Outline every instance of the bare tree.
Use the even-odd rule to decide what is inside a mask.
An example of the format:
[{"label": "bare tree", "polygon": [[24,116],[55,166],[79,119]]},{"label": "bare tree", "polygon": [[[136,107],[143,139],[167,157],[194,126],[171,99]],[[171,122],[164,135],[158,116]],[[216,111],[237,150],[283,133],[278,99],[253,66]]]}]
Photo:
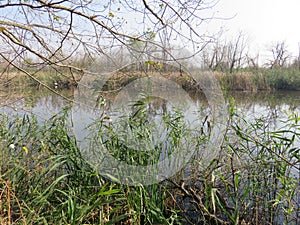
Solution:
[{"label": "bare tree", "polygon": [[[162,54],[147,52],[150,57],[159,60],[176,60],[172,54],[166,46],[166,42],[170,43],[174,40],[185,46],[192,48],[192,54],[185,57],[191,57],[199,52],[211,37],[207,37],[199,31],[198,27],[206,20],[211,18],[202,17],[203,12],[210,9],[216,2],[216,0],[198,1],[190,0],[186,1],[150,0],[144,0],[134,1],[130,0],[116,1],[70,0],[2,0],[0,4],[0,62],[6,62],[6,66],[12,66],[22,72],[35,79],[35,74],[44,69],[52,69],[58,73],[83,74],[88,69],[77,63],[79,58],[92,59],[99,57],[106,57],[109,61],[106,67],[117,67],[118,62],[114,61],[114,55],[117,49],[125,46],[132,50],[132,43],[144,43],[143,46],[156,46]],[[27,57],[33,60],[27,63],[34,70],[30,71],[20,66],[20,62],[24,62]],[[162,37],[161,41],[145,37],[146,32]],[[76,78],[72,75],[75,83]]]},{"label": "bare tree", "polygon": [[295,60],[294,64],[297,69],[300,70],[300,43],[298,43],[298,55],[296,59]]},{"label": "bare tree", "polygon": [[236,39],[235,40],[230,42],[228,46],[228,57],[229,69],[230,73],[232,73],[234,68],[239,68],[242,66],[245,56],[246,44],[245,35],[241,32],[240,31]]},{"label": "bare tree", "polygon": [[300,71],[300,43],[298,43],[298,52],[297,63],[298,65],[297,66]]},{"label": "bare tree", "polygon": [[250,68],[254,69],[258,69],[259,67],[259,53],[258,53],[254,56],[250,56],[252,55],[246,54],[247,67],[248,66]]},{"label": "bare tree", "polygon": [[165,30],[159,35],[160,41],[163,47],[162,50],[161,55],[162,53],[162,58],[164,63],[163,64],[163,68],[162,66],[163,71],[166,71],[166,67],[165,62],[168,61],[168,56],[167,52],[171,52],[171,48],[170,44],[168,40],[170,40],[172,33],[173,32],[168,32],[167,29],[163,29]]},{"label": "bare tree", "polygon": [[300,43],[298,43],[298,56],[294,57],[294,59],[291,66],[292,67],[295,69],[296,69],[300,70]]},{"label": "bare tree", "polygon": [[222,71],[226,69],[226,65],[224,65],[225,57],[226,59],[226,54],[227,50],[226,45],[222,44],[218,41],[214,43],[214,44],[210,49],[208,48],[204,51],[203,52],[203,56],[204,64],[210,69],[214,71],[216,70],[220,70]]},{"label": "bare tree", "polygon": [[246,44],[245,35],[241,32],[240,32],[237,37],[237,38],[228,42],[224,41],[224,43],[219,42],[221,41],[214,42],[213,46],[209,48],[205,49],[207,50],[203,52],[203,59],[205,64],[208,68],[213,70],[228,71],[232,73],[235,68],[237,68],[241,67],[244,62],[245,58],[246,50]]},{"label": "bare tree", "polygon": [[273,45],[271,49],[272,54],[272,58],[269,63],[270,67],[271,68],[281,67],[280,68],[287,66],[289,58],[291,57],[290,53],[288,52],[286,43],[283,41],[281,42],[279,42]]}]

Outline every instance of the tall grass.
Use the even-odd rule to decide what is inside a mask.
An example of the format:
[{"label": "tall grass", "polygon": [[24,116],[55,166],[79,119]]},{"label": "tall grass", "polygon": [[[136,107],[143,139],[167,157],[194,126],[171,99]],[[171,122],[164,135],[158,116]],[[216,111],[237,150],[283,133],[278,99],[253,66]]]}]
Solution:
[{"label": "tall grass", "polygon": [[[68,116],[68,110],[64,111],[40,125],[34,115],[16,116],[1,115],[0,120],[0,224],[297,224],[300,220],[299,210],[300,186],[299,180],[300,166],[299,157],[300,117],[294,113],[289,113],[281,128],[272,127],[267,118],[262,117],[248,122],[232,105],[231,110],[230,125],[221,150],[226,153],[226,157],[213,159],[207,168],[198,167],[201,158],[196,158],[183,170],[176,175],[158,184],[134,186],[122,185],[109,180],[102,176],[87,163],[79,150]],[[158,155],[153,154],[151,159],[149,153],[128,148],[131,142],[111,127],[122,130],[118,124],[109,125],[104,121],[99,121],[97,133],[113,156],[134,165],[144,165],[149,163],[149,159],[158,160]],[[201,146],[210,130],[198,133],[189,129],[182,122],[182,113],[178,112],[164,115],[164,121],[167,128],[167,142],[156,143],[158,147],[172,149],[185,137],[190,136],[186,140]],[[128,119],[133,138],[147,142],[155,136],[154,129],[145,104],[134,104],[135,111]]]},{"label": "tall grass", "polygon": [[209,166],[203,169],[197,169],[197,161],[192,167],[194,172],[188,177],[182,177],[171,181],[170,189],[177,200],[177,206],[182,213],[181,216],[185,217],[189,224],[298,224],[300,220],[299,215],[300,182],[299,137],[299,116],[293,113],[289,114],[287,118],[283,123],[282,127],[272,127],[268,117],[263,117],[257,118],[253,121],[246,121],[244,116],[238,113],[237,109],[231,108],[231,114],[230,125],[226,137],[226,141],[222,148],[223,151],[227,153],[225,158],[212,160]]},{"label": "tall grass", "polygon": [[1,154],[0,192],[1,206],[0,220],[1,224],[128,224],[153,224],[157,223],[172,224],[177,220],[176,212],[169,209],[164,203],[165,189],[157,184],[145,187],[133,187],[116,184],[100,176],[81,156],[71,129],[68,125],[67,113],[62,111],[62,114],[52,118],[43,125],[38,125],[36,118],[29,116],[12,118],[2,115],[0,120]]},{"label": "tall grass", "polygon": [[277,68],[279,69],[274,69],[264,70],[264,72],[267,82],[270,87],[271,88],[276,90],[280,89],[289,90],[300,90],[300,71],[299,69],[295,69],[289,68],[291,69]]},{"label": "tall grass", "polygon": [[65,70],[67,71],[61,71],[53,69],[48,69],[50,70],[28,71],[30,75],[14,70],[7,72],[2,72],[0,75],[1,84],[0,82],[0,88],[4,90],[10,89],[11,90],[18,90],[26,88],[33,88],[35,89],[47,86],[51,88],[66,89],[70,89],[77,85],[77,82],[81,79],[81,74],[75,73],[71,71]]},{"label": "tall grass", "polygon": [[266,91],[275,90],[300,90],[300,70],[296,69],[284,68],[275,68],[273,69],[261,68],[256,70],[252,69],[246,69],[235,71],[232,73],[227,73],[215,72],[216,76],[220,82],[221,86],[226,90],[251,91],[258,91],[262,90]]},{"label": "tall grass", "polygon": [[298,114],[289,113],[282,123],[281,127],[274,127],[268,117],[259,117],[250,123],[233,111],[232,120],[232,130],[234,134],[228,135],[227,151],[228,156],[225,162],[228,165],[224,167],[225,171],[219,171],[221,180],[231,200],[231,204],[234,209],[231,220],[237,225],[242,219],[253,224],[296,224],[299,220],[297,213],[299,210],[299,174],[299,146],[300,142],[299,135],[300,127]]},{"label": "tall grass", "polygon": [[[254,92],[264,90],[264,91],[277,90],[300,90],[300,70],[295,68],[259,68],[255,69],[245,68],[243,69],[235,70],[230,73],[228,72],[221,72],[215,71],[213,72],[223,89],[227,90],[250,91]],[[58,71],[54,69],[50,70],[42,70],[37,72],[33,72],[32,75],[35,79],[33,79],[27,75],[17,71],[13,71],[0,74],[1,83],[0,88],[5,89],[36,88],[46,85],[52,88],[66,89],[76,87],[82,76],[82,74],[74,73],[67,71]],[[104,85],[101,83],[102,79],[94,81],[93,86],[97,88],[103,85],[103,90],[117,90],[138,78],[146,76],[146,72],[130,71],[119,71],[109,78]],[[165,72],[152,71],[150,76],[164,77],[181,85],[185,90],[189,91],[198,85],[187,74],[180,71],[171,71]],[[212,74],[203,72],[203,84],[205,84],[205,77]]]}]

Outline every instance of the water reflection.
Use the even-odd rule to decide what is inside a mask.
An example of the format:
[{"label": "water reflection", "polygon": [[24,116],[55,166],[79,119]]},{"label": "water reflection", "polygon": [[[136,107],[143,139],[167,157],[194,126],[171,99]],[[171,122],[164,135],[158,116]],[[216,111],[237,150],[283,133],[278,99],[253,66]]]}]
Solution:
[{"label": "water reflection", "polygon": [[[163,116],[172,111],[179,109],[196,130],[201,128],[203,121],[209,120],[211,110],[203,94],[193,95],[193,97],[189,94],[186,100],[182,98],[183,95],[170,90],[162,91],[162,97],[148,96],[144,93],[137,97],[136,91],[129,88],[118,95],[112,92],[101,93],[99,103],[95,102],[95,98],[91,98],[90,95],[82,95],[79,103],[78,90],[61,90],[58,95],[45,89],[3,93],[0,98],[0,113],[9,115],[10,116],[28,114],[32,113],[37,116],[38,121],[42,122],[57,114],[68,106],[72,111],[72,120],[75,121],[75,134],[78,139],[78,144],[83,143],[83,139],[89,135],[86,126],[107,115],[114,122],[120,114],[131,113],[130,108],[127,104],[134,104],[127,99],[141,99],[145,102],[147,112],[157,123],[161,123]],[[294,91],[278,91],[276,92],[260,92],[256,93],[240,92],[229,92],[224,94],[225,98],[227,102],[234,100],[237,109],[242,116],[243,114],[247,121],[254,121],[258,118],[264,118],[264,122],[268,124],[268,130],[274,130],[284,127],[288,114],[287,112],[300,112],[300,92]],[[168,96],[172,101],[168,101]]]},{"label": "water reflection", "polygon": [[[64,109],[66,107],[74,107],[74,98],[75,90],[63,90],[59,91],[60,96],[50,91],[42,88],[38,90],[14,91],[2,91],[0,94],[0,113],[9,114],[18,114],[33,113],[42,119],[47,119]],[[224,93],[226,101],[229,102],[234,99],[235,104],[239,111],[245,114],[249,117],[257,118],[261,116],[272,118],[279,118],[284,115],[283,111],[295,112],[299,112],[300,102],[300,91],[277,91],[275,92],[260,92],[256,93],[242,92],[230,92]],[[193,108],[189,111],[198,110],[202,110],[209,107],[206,99],[204,95],[199,93],[189,93],[190,100],[182,99],[182,96],[171,90],[167,90],[162,94],[173,100],[171,104],[167,99],[153,96],[152,98],[147,100],[148,101],[149,113],[158,114],[166,113],[167,111],[171,110],[173,105],[182,106],[181,109],[187,109],[193,104]],[[128,98],[133,95],[136,95],[136,92],[130,93],[130,90],[126,90],[122,95],[118,95],[118,99],[116,101],[116,93],[112,92],[108,92],[101,95],[105,101],[105,110],[109,110],[113,105],[118,104],[128,103]],[[87,113],[91,114],[95,110],[96,102],[93,104],[88,102],[89,95],[80,102],[84,102],[87,104],[79,104],[75,103],[78,111],[83,114]]]},{"label": "water reflection", "polygon": [[225,94],[227,100],[234,99],[235,104],[239,112],[244,115],[247,120],[252,121],[259,118],[263,118],[270,123],[271,127],[274,129],[282,127],[285,125],[283,121],[287,119],[289,114],[294,113],[300,113],[300,91],[277,91],[275,92],[259,92],[255,93],[243,92],[231,92]]},{"label": "water reflection", "polygon": [[[46,90],[35,90],[24,93],[13,92],[5,93],[1,93],[0,102],[0,112],[8,115],[32,113],[37,114],[39,120],[45,120],[61,111],[66,107],[71,107],[75,113],[73,119],[77,121],[82,121],[77,128],[83,136],[87,136],[84,133],[86,124],[104,115],[104,111],[110,109],[117,102],[122,103],[127,102],[128,96],[134,94],[129,91],[120,95],[117,101],[114,93],[102,94],[102,101],[106,103],[97,107],[96,101],[89,104],[89,96],[82,100],[82,104],[74,104],[74,100],[75,90],[65,90],[60,92],[60,96]],[[274,129],[281,128],[285,125],[284,120],[288,117],[283,111],[300,113],[300,92],[294,91],[278,91],[276,92],[260,92],[256,93],[240,92],[230,92],[224,94],[226,101],[230,102],[233,98],[236,106],[240,113],[245,115],[246,120],[254,120],[261,117],[267,118],[270,123],[270,127]],[[184,99],[182,99],[173,92],[168,90],[163,95],[171,95],[172,99],[176,100],[178,104],[182,103],[182,108],[188,116],[197,111],[204,118],[210,113],[209,107],[206,100],[203,95],[194,95],[189,102]],[[154,97],[143,99],[147,101],[147,109],[150,115],[158,118],[172,110],[172,104],[163,98]],[[299,170],[294,169],[292,173],[299,179]],[[70,101],[65,100],[69,97]]]},{"label": "water reflection", "polygon": [[37,116],[39,121],[46,120],[52,116],[58,113],[66,107],[71,106],[74,98],[74,90],[60,90],[58,95],[44,88],[37,89],[33,88],[32,89],[20,90],[2,90],[0,97],[0,113],[7,114],[12,116],[16,114],[20,115],[27,114],[33,114]]}]

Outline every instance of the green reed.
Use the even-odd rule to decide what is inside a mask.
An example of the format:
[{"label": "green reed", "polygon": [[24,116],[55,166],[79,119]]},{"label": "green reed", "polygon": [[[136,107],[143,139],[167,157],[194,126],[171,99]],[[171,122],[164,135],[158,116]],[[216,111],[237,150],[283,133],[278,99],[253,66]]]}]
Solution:
[{"label": "green reed", "polygon": [[214,182],[211,189],[215,188],[213,193],[210,189],[211,194],[214,198],[215,205],[213,209],[214,214],[218,209],[226,214],[229,221],[234,224],[239,224],[243,222],[251,224],[297,224],[299,217],[297,213],[299,210],[299,197],[300,191],[299,187],[300,183],[299,176],[300,172],[299,163],[299,151],[300,135],[299,116],[294,113],[289,113],[286,119],[283,119],[281,127],[273,128],[271,120],[267,117],[259,117],[250,122],[245,119],[235,110],[231,110],[232,114],[231,119],[231,123],[224,148],[227,152],[227,156],[220,161],[213,171]]},{"label": "green reed", "polygon": [[[206,168],[199,167],[202,158],[195,158],[177,175],[157,184],[133,186],[119,184],[104,177],[87,162],[79,149],[68,114],[67,109],[41,124],[34,115],[16,116],[0,115],[0,224],[297,224],[299,220],[299,170],[300,116],[290,111],[280,127],[274,128],[267,117],[262,117],[249,121],[232,105],[230,109],[231,114],[224,142],[220,149],[224,153],[223,157],[213,159]],[[156,124],[155,117],[144,102],[138,102],[132,105],[132,113],[118,121],[102,119],[96,122],[94,127],[97,137],[114,157],[133,165],[145,165],[158,162],[161,153],[165,151],[167,155],[183,147],[195,146],[202,148],[211,130],[204,127],[214,126],[204,119],[200,128],[192,129],[184,122],[183,115],[180,110],[162,115],[164,130]],[[142,143],[143,149],[134,149],[132,143]],[[161,134],[165,135],[163,139],[158,139]]]},{"label": "green reed", "polygon": [[[6,115],[1,115],[0,125],[0,134],[1,138],[0,147],[2,152],[1,157],[0,189],[1,209],[0,218],[2,224],[141,224],[145,223],[152,224],[158,223],[171,224],[178,220],[175,211],[169,210],[168,206],[164,204],[165,188],[157,184],[146,186],[132,187],[115,183],[101,176],[83,159],[79,150],[69,122],[67,110],[40,125],[34,116],[29,116],[8,118]],[[132,160],[139,159],[138,163],[142,162],[139,157],[132,156]]]}]

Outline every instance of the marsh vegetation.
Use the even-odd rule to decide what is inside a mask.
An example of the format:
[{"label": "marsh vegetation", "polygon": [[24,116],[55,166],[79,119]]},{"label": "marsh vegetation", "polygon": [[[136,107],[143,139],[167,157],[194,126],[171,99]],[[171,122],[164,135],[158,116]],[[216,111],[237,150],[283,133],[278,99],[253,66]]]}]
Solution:
[{"label": "marsh vegetation", "polygon": [[[239,93],[228,94],[227,100],[230,104],[230,116],[224,141],[221,147],[222,156],[212,159],[205,168],[201,167],[201,154],[196,154],[183,169],[171,177],[157,184],[134,186],[119,184],[100,174],[86,159],[79,148],[79,143],[70,116],[70,108],[65,108],[67,102],[56,95],[51,98],[49,94],[40,94],[31,105],[19,106],[19,110],[34,108],[41,100],[43,105],[54,106],[56,114],[50,113],[43,119],[25,111],[17,113],[4,107],[0,121],[0,135],[1,161],[0,186],[1,224],[295,224],[299,223],[299,201],[300,195],[299,184],[300,166],[299,162],[300,124],[298,104],[292,94],[288,105],[287,92],[280,95],[256,94],[243,96]],[[149,99],[132,105],[132,114],[118,122],[110,122],[104,118],[95,121],[94,132],[105,145],[111,155],[132,165],[147,165],[161,160],[161,152],[171,152],[180,147],[181,140],[185,140],[185,146],[196,146],[200,149],[204,148],[211,131],[212,121],[205,120],[206,104],[199,98],[199,110],[199,117],[193,119],[197,122],[197,128],[190,129],[190,125],[184,118],[184,111],[174,110],[162,100]],[[143,146],[151,146],[162,122],[165,128],[164,137],[154,142],[156,148],[140,150],[131,148],[133,139],[143,142]],[[256,112],[249,114],[249,110],[254,104]],[[128,125],[124,129],[124,124],[129,125],[131,134],[128,139]],[[161,123],[157,124],[157,117],[161,118]],[[67,95],[72,96],[71,89]]]},{"label": "marsh vegetation", "polygon": [[[33,1],[5,0],[0,3],[0,224],[152,224],[300,224],[300,164],[299,160],[300,138],[299,92],[300,88],[300,56],[291,56],[285,42],[271,43],[269,58],[261,60],[260,53],[254,55],[247,43],[247,36],[241,32],[231,40],[224,38],[221,31],[206,32],[205,23],[214,20],[216,0],[201,1],[131,0],[113,1],[67,0],[57,1],[37,0]],[[106,155],[132,166],[141,168],[157,164],[170,157],[175,152],[184,158],[191,149],[195,150],[181,168],[158,182],[146,183],[121,183],[122,176],[106,176],[93,162],[108,166],[111,161],[99,161],[94,152],[101,154],[104,148]],[[210,90],[212,82],[228,107],[216,115],[229,114],[219,132],[213,132],[218,125],[218,116],[213,116],[215,105],[210,105],[204,90]],[[174,100],[170,103],[152,90],[152,94],[138,92],[140,83],[133,82],[143,78],[144,82],[160,89],[160,94]],[[126,113],[110,109],[117,101],[126,102],[133,95],[140,99],[128,101]],[[216,133],[222,136],[220,143],[209,142]],[[187,71],[198,72],[198,81],[187,75]],[[212,77],[218,78],[210,83]],[[209,160],[203,154],[210,155]]]}]

